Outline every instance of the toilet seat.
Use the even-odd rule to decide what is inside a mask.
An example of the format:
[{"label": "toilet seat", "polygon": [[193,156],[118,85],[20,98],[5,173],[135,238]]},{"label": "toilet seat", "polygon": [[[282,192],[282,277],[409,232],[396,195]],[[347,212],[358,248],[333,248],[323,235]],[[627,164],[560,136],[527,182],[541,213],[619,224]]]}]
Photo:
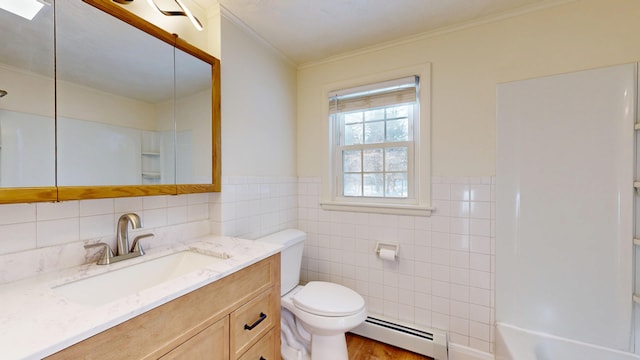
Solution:
[{"label": "toilet seat", "polygon": [[362,311],[365,307],[364,299],[356,292],[344,286],[333,283],[318,281],[312,281],[307,284],[294,295],[292,300],[295,307],[301,310],[318,316],[335,317],[340,317],[353,315]]}]

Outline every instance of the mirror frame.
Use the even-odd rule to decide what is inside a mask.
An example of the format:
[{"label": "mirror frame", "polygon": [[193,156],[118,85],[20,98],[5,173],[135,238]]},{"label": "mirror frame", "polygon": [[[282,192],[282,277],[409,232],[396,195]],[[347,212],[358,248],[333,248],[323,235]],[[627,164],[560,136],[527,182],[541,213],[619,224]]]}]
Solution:
[{"label": "mirror frame", "polygon": [[212,159],[213,165],[212,184],[190,184],[111,186],[66,186],[58,187],[58,201],[69,200],[107,198],[138,196],[165,195],[171,195],[221,191],[221,138],[220,133],[221,129],[220,70],[220,62],[217,58],[190,44],[176,34],[172,34],[126,10],[110,0],[84,0],[82,1],[101,10],[106,13],[119,19],[146,33],[210,64],[212,68]]},{"label": "mirror frame", "polygon": [[0,204],[32,203],[33,202],[52,202],[57,201],[57,187],[53,186],[49,186],[45,187],[10,187],[0,188]]},{"label": "mirror frame", "polygon": [[149,185],[89,186],[67,186],[16,188],[0,188],[0,203],[12,203],[43,202],[139,196],[172,195],[221,191],[221,111],[220,60],[180,38],[141,18],[109,0],[81,0],[84,2],[146,33],[210,64],[212,69],[212,160],[212,184],[183,184]]}]

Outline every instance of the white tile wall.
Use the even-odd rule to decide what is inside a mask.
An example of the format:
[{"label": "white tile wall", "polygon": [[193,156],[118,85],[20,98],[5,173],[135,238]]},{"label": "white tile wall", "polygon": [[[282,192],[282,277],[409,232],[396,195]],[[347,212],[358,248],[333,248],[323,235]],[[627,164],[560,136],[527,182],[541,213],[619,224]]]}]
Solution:
[{"label": "white tile wall", "polygon": [[[436,209],[431,217],[421,217],[323,211],[319,205],[322,184],[320,178],[300,178],[298,182],[298,226],[308,234],[303,261],[302,281],[319,280],[331,281],[351,287],[365,297],[370,312],[431,328],[447,331],[451,342],[488,352],[493,352],[494,341],[492,327],[494,320],[493,292],[494,288],[495,186],[492,177],[433,177],[432,182],[433,205]],[[380,260],[374,253],[376,242],[400,243],[399,261],[391,263]]]},{"label": "white tile wall", "polygon": [[[0,205],[0,283],[30,275],[2,273],[2,266],[12,266],[35,260],[31,270],[36,272],[77,265],[85,262],[83,244],[96,239],[115,242],[115,222],[121,213],[136,212],[142,217],[146,229],[182,229],[195,223],[192,235],[209,232],[253,239],[290,227],[298,227],[308,233],[303,262],[302,280],[328,280],[352,287],[366,298],[370,311],[411,323],[447,331],[452,342],[484,351],[493,351],[495,235],[495,186],[490,178],[433,178],[432,195],[436,210],[431,217],[421,217],[323,211],[319,208],[321,181],[316,178],[276,177],[223,177],[223,191],[219,193],[90,200],[49,203]],[[400,260],[393,263],[384,262],[375,256],[374,249],[377,241],[400,243]],[[59,259],[49,262],[50,254],[59,254]],[[202,228],[202,220],[209,220],[210,227]]]},{"label": "white tile wall", "polygon": [[273,233],[283,229],[296,227],[298,214],[297,207],[297,177],[270,177],[237,176],[233,177],[223,177],[222,192],[218,194],[212,194],[212,204],[210,204],[210,212],[215,215],[212,218],[212,231],[218,234],[253,239]]},{"label": "white tile wall", "polygon": [[[210,194],[191,194],[175,196],[160,196],[71,201],[52,203],[16,204],[0,205],[0,283],[34,275],[39,272],[49,271],[85,263],[83,244],[89,241],[105,241],[115,245],[115,236],[116,222],[121,213],[134,212],[140,215],[143,222],[145,231],[198,222],[209,219]],[[24,272],[20,274],[5,271],[7,266],[15,266],[18,261]],[[69,255],[56,260],[47,258],[45,266],[41,262],[41,256],[55,256],[63,252]],[[211,232],[208,225],[205,233]],[[30,258],[34,263],[29,266]]]}]

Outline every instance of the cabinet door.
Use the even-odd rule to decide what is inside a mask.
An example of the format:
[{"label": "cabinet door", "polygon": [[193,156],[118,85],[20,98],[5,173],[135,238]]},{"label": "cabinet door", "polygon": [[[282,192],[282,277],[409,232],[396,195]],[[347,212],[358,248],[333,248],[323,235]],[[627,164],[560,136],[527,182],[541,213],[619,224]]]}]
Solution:
[{"label": "cabinet door", "polygon": [[211,359],[216,360],[229,359],[229,320],[228,316],[215,323],[205,329],[179,346],[163,356],[159,359],[165,360],[182,359]]},{"label": "cabinet door", "polygon": [[[268,333],[241,356],[238,360],[275,360],[281,357],[276,355],[276,351],[274,338],[275,334],[275,328],[268,332]],[[277,349],[278,351],[281,349]]]}]

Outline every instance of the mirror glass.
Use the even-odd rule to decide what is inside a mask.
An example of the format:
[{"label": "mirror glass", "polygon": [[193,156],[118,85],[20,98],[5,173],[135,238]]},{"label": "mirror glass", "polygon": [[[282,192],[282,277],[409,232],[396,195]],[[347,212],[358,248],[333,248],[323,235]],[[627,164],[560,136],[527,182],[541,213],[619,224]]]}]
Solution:
[{"label": "mirror glass", "polygon": [[0,187],[6,188],[55,186],[55,125],[54,114],[55,108],[53,7],[49,5],[44,5],[31,21],[0,8]]},{"label": "mirror glass", "polygon": [[80,1],[56,1],[57,115],[57,146],[58,186],[132,185],[175,184],[174,107],[174,47],[106,13]]},{"label": "mirror glass", "polygon": [[176,100],[175,104],[176,126],[176,180],[177,184],[212,184],[212,178],[212,117],[212,68],[210,64],[177,48],[175,52]]}]

